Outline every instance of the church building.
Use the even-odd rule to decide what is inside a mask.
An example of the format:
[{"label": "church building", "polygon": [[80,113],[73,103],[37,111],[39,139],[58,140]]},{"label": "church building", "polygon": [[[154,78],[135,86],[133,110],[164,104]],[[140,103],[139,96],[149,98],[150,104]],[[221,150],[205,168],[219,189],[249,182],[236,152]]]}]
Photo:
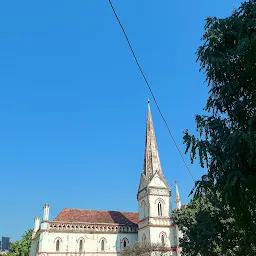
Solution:
[{"label": "church building", "polygon": [[[125,212],[113,210],[96,210],[65,208],[52,220],[49,220],[49,205],[45,204],[43,208],[43,217],[41,222],[40,217],[36,216],[34,222],[34,226],[30,256],[46,256],[57,255],[64,256],[86,255],[90,256],[103,255],[108,255],[112,256],[121,255],[122,250],[128,246],[133,246],[136,241],[150,243],[160,243],[165,245],[170,251],[172,256],[179,256],[181,251],[178,240],[181,234],[177,227],[173,222],[173,218],[171,208],[171,190],[169,185],[163,174],[158,151],[150,107],[148,104],[148,109],[146,125],[145,151],[144,158],[144,166],[137,193],[138,208],[138,212]],[[176,207],[178,210],[181,206],[178,188],[176,183]]]}]

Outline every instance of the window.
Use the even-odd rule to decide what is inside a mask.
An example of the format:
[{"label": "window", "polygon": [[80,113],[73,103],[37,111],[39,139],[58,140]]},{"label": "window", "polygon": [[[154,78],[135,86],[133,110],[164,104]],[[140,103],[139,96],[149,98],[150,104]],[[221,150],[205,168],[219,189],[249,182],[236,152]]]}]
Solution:
[{"label": "window", "polygon": [[146,241],[146,235],[144,233],[142,236],[142,242],[145,243]]},{"label": "window", "polygon": [[101,251],[104,251],[105,249],[105,243],[103,239],[101,241]]},{"label": "window", "polygon": [[59,252],[60,248],[60,240],[57,240],[56,243],[56,252]]},{"label": "window", "polygon": [[144,216],[145,218],[148,217],[148,208],[146,204],[145,203],[144,210]]},{"label": "window", "polygon": [[121,241],[122,247],[124,248],[128,246],[129,242],[130,241],[126,238],[123,238]]},{"label": "window", "polygon": [[162,216],[162,206],[161,202],[158,202],[158,216]]},{"label": "window", "polygon": [[36,249],[36,253],[38,253],[39,249],[39,241],[38,241]]},{"label": "window", "polygon": [[80,240],[79,243],[79,252],[82,252],[83,250],[83,240]]},{"label": "window", "polygon": [[179,240],[176,234],[176,232],[174,232],[174,245],[178,245],[178,242]]},{"label": "window", "polygon": [[161,243],[164,247],[165,243],[165,239],[163,233],[161,236]]},{"label": "window", "polygon": [[144,219],[146,216],[146,204],[144,200],[143,200],[141,204],[141,219]]}]

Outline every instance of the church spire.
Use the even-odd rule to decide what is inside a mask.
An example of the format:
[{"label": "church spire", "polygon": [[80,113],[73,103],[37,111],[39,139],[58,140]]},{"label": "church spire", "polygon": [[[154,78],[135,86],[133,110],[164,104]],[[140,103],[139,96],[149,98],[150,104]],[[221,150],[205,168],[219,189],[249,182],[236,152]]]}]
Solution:
[{"label": "church spire", "polygon": [[147,115],[146,132],[145,144],[144,165],[144,173],[147,178],[149,178],[153,175],[154,175],[157,170],[159,172],[158,173],[162,174],[162,172],[160,160],[158,152],[157,144],[154,129],[151,111],[150,108],[149,99],[148,102],[148,111]]},{"label": "church spire", "polygon": [[175,199],[176,204],[176,208],[179,209],[181,208],[181,202],[179,193],[177,181],[175,181],[176,191],[176,201]]}]

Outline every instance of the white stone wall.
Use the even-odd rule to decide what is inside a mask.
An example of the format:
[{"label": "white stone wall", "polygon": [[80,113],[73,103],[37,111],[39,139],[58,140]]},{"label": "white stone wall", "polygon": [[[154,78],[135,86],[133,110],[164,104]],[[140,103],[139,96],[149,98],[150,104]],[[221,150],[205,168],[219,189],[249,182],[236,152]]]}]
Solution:
[{"label": "white stone wall", "polygon": [[139,220],[142,220],[148,217],[149,215],[149,208],[148,197],[142,197],[138,202],[139,216]]},{"label": "white stone wall", "polygon": [[166,196],[156,195],[151,195],[149,196],[150,212],[150,216],[153,217],[159,217],[158,214],[158,202],[161,202],[162,204],[162,217],[169,217],[170,215],[169,208],[170,206],[169,202],[170,198]]},{"label": "white stone wall", "polygon": [[141,229],[138,233],[138,241],[141,243],[143,240],[143,235],[145,238],[145,242],[149,243],[150,241],[150,235],[149,228],[143,228],[145,229]]},{"label": "white stone wall", "polygon": [[172,246],[171,245],[172,236],[171,238],[171,236],[170,227],[150,227],[151,241],[153,243],[161,243],[161,236],[163,233],[165,240],[165,245],[168,247]]},{"label": "white stone wall", "polygon": [[[132,246],[138,240],[137,233],[76,233],[54,232],[49,232],[45,231],[40,234],[40,244],[38,253],[40,254],[47,253],[47,255],[53,254],[64,255],[69,255],[82,254],[89,255],[102,255],[106,254],[111,255],[115,255],[123,249],[123,241],[125,238],[127,242],[127,246],[130,245]],[[33,240],[31,250],[31,256],[36,256],[36,246],[38,242],[38,238]],[[82,252],[79,252],[79,241],[84,240]],[[105,250],[101,252],[101,240],[104,239],[105,243]],[[56,252],[56,243],[58,239],[60,241],[60,245],[59,252]]]}]

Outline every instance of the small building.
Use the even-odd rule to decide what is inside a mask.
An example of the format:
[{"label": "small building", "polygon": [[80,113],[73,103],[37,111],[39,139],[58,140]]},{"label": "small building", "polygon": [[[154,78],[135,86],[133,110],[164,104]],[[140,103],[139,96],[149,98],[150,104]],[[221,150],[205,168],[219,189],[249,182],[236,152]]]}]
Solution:
[{"label": "small building", "polygon": [[[77,209],[67,208],[63,209],[53,220],[49,220],[49,205],[45,204],[43,208],[43,218],[41,224],[39,216],[35,217],[34,228],[30,256],[42,255],[46,256],[55,255],[71,256],[78,255],[107,255],[112,256],[117,255],[121,255],[122,250],[127,246],[133,246],[136,241],[163,244],[168,248],[173,256],[180,255],[179,241],[180,232],[174,224],[171,210],[171,190],[168,182],[164,177],[160,161],[150,107],[148,104],[148,111],[146,125],[145,152],[144,157],[144,169],[142,173],[137,193],[138,212],[126,212],[111,210],[104,211],[100,210]],[[181,205],[177,184],[176,185],[176,207],[180,209]]]},{"label": "small building", "polygon": [[10,237],[6,237],[2,236],[0,238],[0,251],[5,251],[9,250],[10,245],[10,241],[11,241]]}]

